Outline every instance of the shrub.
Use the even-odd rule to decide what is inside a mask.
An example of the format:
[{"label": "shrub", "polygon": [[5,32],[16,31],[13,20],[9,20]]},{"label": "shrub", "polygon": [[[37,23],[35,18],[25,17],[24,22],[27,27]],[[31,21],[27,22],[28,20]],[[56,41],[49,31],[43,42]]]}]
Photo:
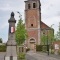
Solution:
[{"label": "shrub", "polygon": [[25,59],[25,54],[23,53],[19,53],[18,56],[18,60],[20,60],[21,58],[21,60]]},{"label": "shrub", "polygon": [[54,54],[54,50],[55,49],[51,50],[51,54]]},{"label": "shrub", "polygon": [[60,49],[58,52],[59,56],[60,54]]},{"label": "shrub", "polygon": [[47,51],[47,45],[36,45],[36,51],[40,51],[45,52]]},{"label": "shrub", "polygon": [[31,49],[29,48],[27,48],[26,51],[27,52]]},{"label": "shrub", "polygon": [[6,52],[6,46],[4,45],[0,45],[0,52]]},{"label": "shrub", "polygon": [[47,46],[46,45],[44,46],[43,44],[42,51],[45,52],[47,51]]},{"label": "shrub", "polygon": [[36,45],[36,51],[42,51],[42,45]]},{"label": "shrub", "polygon": [[54,48],[54,46],[52,44],[50,48],[53,50]]}]

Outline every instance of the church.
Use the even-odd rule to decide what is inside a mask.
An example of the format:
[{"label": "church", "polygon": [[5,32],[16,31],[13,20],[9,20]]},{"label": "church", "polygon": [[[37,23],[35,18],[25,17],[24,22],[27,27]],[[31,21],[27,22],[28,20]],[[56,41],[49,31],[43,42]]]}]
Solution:
[{"label": "church", "polygon": [[[25,26],[27,31],[28,37],[26,41],[25,40],[26,47],[32,49],[30,50],[34,50],[36,47],[36,45],[40,45],[41,43],[41,36],[43,32],[43,30],[49,28],[47,29],[52,29],[50,27],[43,22],[42,23],[41,16],[41,5],[40,0],[28,0],[26,1],[25,2]],[[45,31],[45,33],[46,33],[46,32]]]}]

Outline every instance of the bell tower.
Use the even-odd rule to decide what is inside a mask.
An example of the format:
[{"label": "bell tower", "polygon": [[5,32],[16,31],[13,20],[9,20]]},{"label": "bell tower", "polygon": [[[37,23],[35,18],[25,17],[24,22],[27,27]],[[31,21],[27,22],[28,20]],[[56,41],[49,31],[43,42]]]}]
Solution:
[{"label": "bell tower", "polygon": [[40,6],[41,8],[40,0],[28,0],[26,1],[25,2],[25,24],[28,36],[28,39],[26,41],[27,47],[33,49],[34,49],[34,45],[37,44],[35,45],[40,45],[40,28],[41,14],[41,10]]}]

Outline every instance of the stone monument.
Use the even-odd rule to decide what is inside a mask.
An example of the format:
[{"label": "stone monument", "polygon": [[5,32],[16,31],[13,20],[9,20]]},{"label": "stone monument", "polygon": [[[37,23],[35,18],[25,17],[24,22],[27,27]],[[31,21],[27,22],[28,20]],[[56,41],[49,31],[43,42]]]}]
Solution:
[{"label": "stone monument", "polygon": [[14,17],[14,12],[12,12],[11,15],[10,19],[8,20],[9,26],[8,36],[7,47],[5,58],[5,60],[17,60],[17,53],[16,49],[17,51],[16,47],[15,36],[15,25],[16,21]]}]

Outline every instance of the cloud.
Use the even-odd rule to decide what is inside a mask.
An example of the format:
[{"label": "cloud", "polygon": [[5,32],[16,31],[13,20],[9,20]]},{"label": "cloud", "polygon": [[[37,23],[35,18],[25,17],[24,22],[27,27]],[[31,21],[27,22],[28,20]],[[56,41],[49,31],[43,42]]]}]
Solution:
[{"label": "cloud", "polygon": [[[44,15],[46,18],[47,18],[56,16],[59,11],[60,13],[60,7],[59,9],[60,4],[60,0],[47,0],[43,3],[44,0],[43,1],[41,0],[42,4],[41,2],[42,6],[42,11],[41,9],[42,13],[44,19]],[[45,16],[45,15],[46,15],[47,16]]]},{"label": "cloud", "polygon": [[[7,11],[7,10],[9,11],[10,10],[11,11],[12,10],[12,11],[17,11],[17,10],[20,10],[23,11],[24,10],[24,3],[23,2],[24,2],[24,0],[21,1],[21,0],[4,0],[4,3],[3,0],[0,2],[1,4],[0,4],[0,10]],[[22,4],[20,5],[20,4]],[[21,6],[21,5],[23,5]]]},{"label": "cloud", "polygon": [[[1,36],[0,37],[1,37],[5,40],[7,40],[7,36],[9,35],[5,36],[8,28],[8,20],[10,17],[11,12],[13,11],[15,14],[15,18],[17,21],[18,23],[19,18],[19,14],[16,12],[19,11],[22,15],[23,21],[25,17],[24,15],[25,3],[23,2],[27,0],[0,0],[0,24],[1,28],[0,26],[0,32],[3,32],[5,34],[0,33]],[[41,9],[42,17],[42,21],[45,22],[48,26],[52,26],[50,25],[54,24],[53,28],[54,28],[56,32],[58,29],[58,25],[60,21],[60,0],[41,0]],[[6,33],[5,31],[6,29]]]}]

